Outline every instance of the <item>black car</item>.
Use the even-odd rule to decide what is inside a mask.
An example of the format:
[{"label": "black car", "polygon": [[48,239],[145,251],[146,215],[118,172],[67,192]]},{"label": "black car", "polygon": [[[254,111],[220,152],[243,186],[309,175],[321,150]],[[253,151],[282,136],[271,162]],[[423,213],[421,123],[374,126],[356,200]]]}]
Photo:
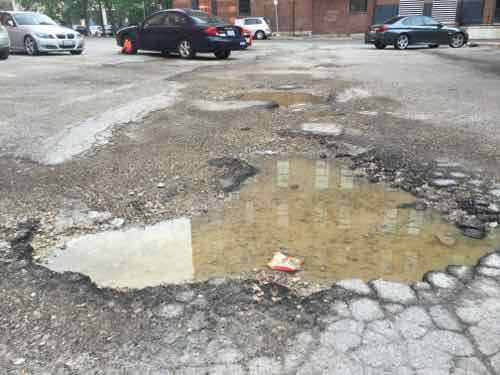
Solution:
[{"label": "black car", "polygon": [[189,9],[174,9],[156,12],[139,25],[122,28],[116,34],[117,43],[122,48],[122,52],[128,54],[135,54],[138,50],[159,51],[165,54],[172,53],[177,53],[183,58],[192,58],[198,53],[214,53],[217,58],[222,59],[229,58],[231,51],[245,49],[247,45],[241,27],[222,23],[219,19],[201,11]]},{"label": "black car", "polygon": [[90,31],[89,30],[86,26],[76,25],[75,27],[74,25],[74,30],[81,34],[81,35],[88,36],[90,35]]},{"label": "black car", "polygon": [[365,43],[374,44],[377,49],[382,49],[389,45],[393,45],[397,49],[406,49],[409,45],[425,44],[431,47],[435,47],[446,44],[454,48],[459,48],[466,44],[468,40],[468,33],[462,28],[446,26],[430,17],[424,16],[398,16],[390,19],[383,24],[371,26],[365,35]]}]

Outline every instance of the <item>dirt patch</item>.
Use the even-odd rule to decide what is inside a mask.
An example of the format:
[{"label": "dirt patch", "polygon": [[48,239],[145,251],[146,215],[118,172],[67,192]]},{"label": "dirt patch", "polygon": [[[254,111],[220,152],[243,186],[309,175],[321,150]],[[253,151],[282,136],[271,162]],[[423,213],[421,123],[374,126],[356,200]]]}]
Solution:
[{"label": "dirt patch", "polygon": [[295,92],[251,92],[239,96],[239,100],[247,100],[272,101],[276,102],[285,107],[300,104],[326,104],[326,99],[320,96],[315,95],[307,93]]}]

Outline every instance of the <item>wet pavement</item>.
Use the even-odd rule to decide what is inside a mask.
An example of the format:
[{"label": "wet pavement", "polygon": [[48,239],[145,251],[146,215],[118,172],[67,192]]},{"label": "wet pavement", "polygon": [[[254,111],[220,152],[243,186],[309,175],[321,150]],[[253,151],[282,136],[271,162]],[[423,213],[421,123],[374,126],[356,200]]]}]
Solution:
[{"label": "wet pavement", "polygon": [[[10,374],[454,374],[500,374],[500,254],[479,258],[499,245],[495,229],[500,221],[499,144],[494,127],[498,119],[498,49],[412,49],[404,53],[351,43],[327,41],[264,41],[224,62],[203,58],[187,61],[150,54],[120,56],[112,41],[91,40],[85,56],[13,56],[1,66],[3,116],[0,120],[0,300],[0,372]],[[264,270],[277,249],[305,258],[304,270],[292,276]]]},{"label": "wet pavement", "polygon": [[361,178],[353,177],[353,172],[345,163],[322,160],[264,158],[254,161],[260,172],[243,186],[241,190],[230,194],[221,209],[197,217],[175,219],[144,227],[136,227],[93,234],[66,240],[64,247],[46,255],[47,265],[51,270],[80,272],[88,276],[100,286],[135,288],[229,276],[236,277],[249,271],[263,269],[276,251],[285,251],[305,260],[304,271],[297,274],[305,280],[325,282],[350,278],[358,278],[368,281],[375,278],[397,281],[412,282],[419,281],[428,270],[443,269],[449,264],[474,265],[479,257],[500,244],[496,231],[492,231],[486,240],[477,240],[464,237],[456,227],[443,221],[440,214],[434,211],[403,208],[415,201],[411,195],[381,184],[374,185]]}]

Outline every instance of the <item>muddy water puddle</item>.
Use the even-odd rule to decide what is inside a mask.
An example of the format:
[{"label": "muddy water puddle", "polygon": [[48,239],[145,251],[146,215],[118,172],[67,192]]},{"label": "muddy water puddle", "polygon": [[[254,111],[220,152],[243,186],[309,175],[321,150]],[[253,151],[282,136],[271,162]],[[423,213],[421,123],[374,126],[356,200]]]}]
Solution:
[{"label": "muddy water puddle", "polygon": [[289,106],[301,104],[325,104],[326,100],[323,97],[307,93],[297,92],[251,92],[243,94],[238,98],[241,100],[248,100],[252,101],[256,100],[261,101],[273,101],[277,103],[281,106]]},{"label": "muddy water puddle", "polygon": [[256,269],[264,268],[275,252],[282,249],[305,259],[304,270],[299,274],[306,279],[318,281],[334,280],[357,277],[367,280],[377,278],[400,281],[418,281],[428,270],[441,269],[450,264],[474,264],[480,256],[500,242],[500,238],[493,231],[485,241],[463,237],[455,227],[442,221],[439,214],[431,210],[421,211],[397,208],[401,204],[415,201],[412,196],[379,184],[375,185],[355,178],[347,166],[330,161],[301,159],[283,160],[265,159],[258,162],[262,172],[247,182],[240,192],[231,194],[226,200],[222,209],[201,217],[176,219],[143,228],[139,227],[78,237],[69,241],[65,250],[59,250],[46,259],[48,267],[57,271],[71,270],[87,274],[100,286],[135,288],[239,274]]}]

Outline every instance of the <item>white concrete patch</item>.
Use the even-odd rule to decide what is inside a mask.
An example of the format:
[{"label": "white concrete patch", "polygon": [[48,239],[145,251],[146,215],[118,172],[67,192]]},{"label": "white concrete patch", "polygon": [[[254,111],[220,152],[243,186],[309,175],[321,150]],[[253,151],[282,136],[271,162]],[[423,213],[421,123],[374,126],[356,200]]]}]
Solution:
[{"label": "white concrete patch", "polygon": [[242,110],[251,108],[255,108],[270,109],[279,106],[274,103],[275,102],[254,100],[252,101],[235,101],[229,100],[227,101],[196,101],[192,104],[198,109],[204,111],[219,111]]},{"label": "white concrete patch", "polygon": [[372,94],[367,90],[362,88],[358,88],[354,87],[356,88],[351,88],[347,89],[336,96],[336,101],[340,103],[344,103],[348,102],[352,100],[355,100],[367,98],[372,96]]},{"label": "white concrete patch", "polygon": [[301,125],[302,131],[313,133],[311,134],[325,135],[338,136],[342,135],[344,131],[343,127],[334,123],[305,123]]},{"label": "white concrete patch", "polygon": [[170,90],[164,93],[149,97],[141,98],[118,107],[109,110],[93,118],[67,128],[55,136],[47,140],[42,147],[43,152],[38,161],[44,164],[50,165],[54,165],[62,163],[90,149],[97,144],[102,145],[107,143],[112,135],[112,130],[117,126],[139,121],[143,119],[152,112],[168,108],[175,103],[178,91],[176,84],[166,84],[171,86]]}]

